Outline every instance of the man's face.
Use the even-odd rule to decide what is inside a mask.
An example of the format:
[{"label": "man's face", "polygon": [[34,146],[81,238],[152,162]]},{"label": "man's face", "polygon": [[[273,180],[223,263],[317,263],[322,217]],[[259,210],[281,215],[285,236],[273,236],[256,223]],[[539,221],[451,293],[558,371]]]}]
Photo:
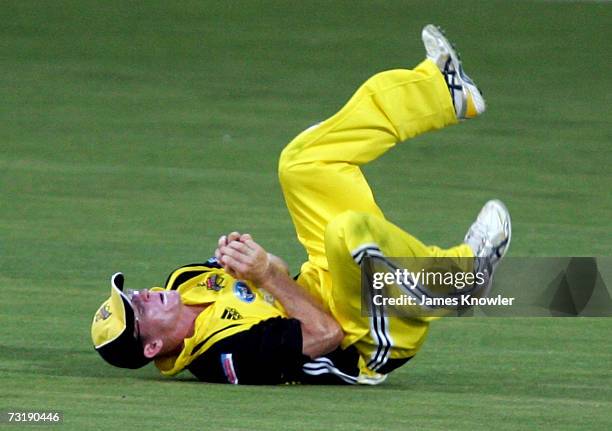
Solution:
[{"label": "man's face", "polygon": [[151,291],[144,289],[133,294],[132,301],[134,308],[136,320],[135,329],[137,335],[144,340],[146,340],[156,337],[164,338],[170,334],[175,327],[179,319],[182,309],[182,305],[179,293],[176,291]]}]

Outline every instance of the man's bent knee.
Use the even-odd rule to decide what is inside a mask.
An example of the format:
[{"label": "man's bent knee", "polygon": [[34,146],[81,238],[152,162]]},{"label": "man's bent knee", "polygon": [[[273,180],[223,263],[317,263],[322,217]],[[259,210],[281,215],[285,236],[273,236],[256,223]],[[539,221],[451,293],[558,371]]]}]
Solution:
[{"label": "man's bent knee", "polygon": [[298,185],[302,185],[320,181],[321,170],[318,164],[302,159],[299,147],[290,143],[280,154],[278,165],[278,175],[281,186],[285,190],[291,189]]},{"label": "man's bent knee", "polygon": [[279,158],[278,165],[278,174],[281,184],[282,184],[286,181],[289,174],[290,167],[292,166],[292,150],[287,145],[282,151]]},{"label": "man's bent knee", "polygon": [[292,158],[286,150],[285,148],[281,154],[279,159],[278,170],[278,177],[281,185],[284,190],[288,190],[292,188],[292,184],[302,181],[303,174],[299,172],[299,165],[295,164]]},{"label": "man's bent knee", "polygon": [[296,167],[299,171],[300,160],[299,162],[299,156],[300,152],[292,140],[282,151],[279,158],[278,167],[278,174],[281,185],[287,185],[294,181],[296,176],[302,176],[302,173],[296,173]]}]

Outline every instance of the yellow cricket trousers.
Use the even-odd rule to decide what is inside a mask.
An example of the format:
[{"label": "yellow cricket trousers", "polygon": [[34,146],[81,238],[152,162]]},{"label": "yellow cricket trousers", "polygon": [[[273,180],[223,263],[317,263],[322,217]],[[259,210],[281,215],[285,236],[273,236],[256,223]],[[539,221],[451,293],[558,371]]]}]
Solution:
[{"label": "yellow cricket trousers", "polygon": [[376,247],[386,256],[419,257],[473,257],[471,249],[465,244],[449,249],[426,245],[385,219],[359,166],[377,158],[398,143],[423,133],[457,123],[455,112],[444,78],[433,61],[425,60],[413,70],[393,70],[380,73],[367,80],[340,111],[328,119],[302,132],[283,150],[279,163],[279,176],[285,199],[299,239],[308,253],[308,261],[302,265],[298,283],[314,295],[339,322],[346,334],[342,346],[356,345],[367,370],[385,373],[388,363],[412,357],[424,341],[428,328],[428,319],[416,319],[365,315],[361,309],[361,273],[358,263],[367,247]]}]

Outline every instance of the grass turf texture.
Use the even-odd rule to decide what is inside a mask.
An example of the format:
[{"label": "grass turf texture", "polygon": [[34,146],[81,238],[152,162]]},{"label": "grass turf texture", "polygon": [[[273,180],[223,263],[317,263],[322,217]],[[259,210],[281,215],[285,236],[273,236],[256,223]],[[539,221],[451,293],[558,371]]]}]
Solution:
[{"label": "grass turf texture", "polygon": [[195,2],[49,2],[15,1],[3,5],[1,98],[2,256],[0,279],[0,409],[59,410],[66,416],[61,429],[290,429],[611,429],[611,370],[610,319],[448,319],[435,323],[422,353],[378,387],[235,387],[194,383],[187,374],[176,380],[164,380],[151,368],[129,373],[106,366],[91,349],[89,334],[90,317],[107,294],[109,274],[122,269],[131,288],[161,284],[172,267],[209,257],[219,234],[234,229],[252,232],[268,249],[286,258],[296,272],[303,257],[284,207],[275,172],[277,154],[296,132],[333,113],[368,76],[383,69],[413,66],[421,60],[420,28],[431,21],[443,26],[460,47],[468,70],[484,90],[490,108],[484,118],[414,139],[366,168],[368,176],[387,217],[427,242],[447,246],[459,241],[483,202],[494,195],[506,201],[513,215],[514,239],[511,254],[524,256],[609,255],[612,244],[610,231],[611,195],[609,43],[611,4],[562,2],[364,2]]}]

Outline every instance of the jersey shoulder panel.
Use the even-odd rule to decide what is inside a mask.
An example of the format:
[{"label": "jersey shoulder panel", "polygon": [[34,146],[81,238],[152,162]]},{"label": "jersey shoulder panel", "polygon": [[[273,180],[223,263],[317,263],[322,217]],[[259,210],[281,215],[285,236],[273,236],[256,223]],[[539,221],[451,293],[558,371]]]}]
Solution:
[{"label": "jersey shoulder panel", "polygon": [[223,269],[216,259],[217,258],[212,257],[203,263],[195,263],[181,266],[173,271],[168,277],[164,285],[166,290],[175,290],[184,282],[203,273],[216,269]]}]

